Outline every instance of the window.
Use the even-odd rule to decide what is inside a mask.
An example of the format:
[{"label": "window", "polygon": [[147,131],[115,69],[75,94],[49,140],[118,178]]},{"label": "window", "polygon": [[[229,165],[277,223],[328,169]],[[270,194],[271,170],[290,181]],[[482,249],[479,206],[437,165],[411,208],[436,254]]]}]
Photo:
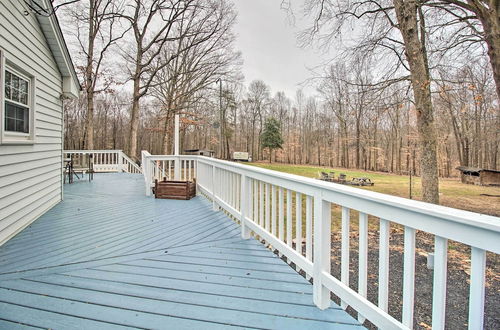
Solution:
[{"label": "window", "polygon": [[29,81],[6,69],[5,72],[5,83],[4,81],[5,89],[5,125],[4,130],[7,132],[16,132],[29,134],[29,115],[30,109],[28,104],[29,96]]},{"label": "window", "polygon": [[0,132],[0,143],[4,144],[13,143],[33,143],[34,135],[34,105],[33,100],[34,82],[34,78],[26,74],[21,68],[2,56],[3,52],[0,49],[0,117],[1,121]]}]

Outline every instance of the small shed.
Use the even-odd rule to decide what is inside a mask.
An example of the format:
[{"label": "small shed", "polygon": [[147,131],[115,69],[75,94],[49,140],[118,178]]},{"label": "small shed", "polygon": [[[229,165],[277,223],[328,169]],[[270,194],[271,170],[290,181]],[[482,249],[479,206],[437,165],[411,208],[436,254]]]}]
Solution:
[{"label": "small shed", "polygon": [[498,170],[487,169],[462,166],[456,167],[461,173],[461,179],[462,183],[481,185],[500,186],[500,171]]},{"label": "small shed", "polygon": [[184,150],[184,154],[187,155],[197,155],[210,157],[214,157],[216,151],[204,149],[186,149],[188,150]]}]

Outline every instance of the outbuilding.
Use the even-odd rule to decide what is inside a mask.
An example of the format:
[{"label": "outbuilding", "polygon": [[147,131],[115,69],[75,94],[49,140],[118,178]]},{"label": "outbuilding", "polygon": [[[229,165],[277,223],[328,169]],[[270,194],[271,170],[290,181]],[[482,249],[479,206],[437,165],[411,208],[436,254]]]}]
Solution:
[{"label": "outbuilding", "polygon": [[490,186],[500,186],[500,171],[498,170],[487,169],[462,166],[456,167],[461,173],[461,179],[462,183],[473,184],[477,185]]}]

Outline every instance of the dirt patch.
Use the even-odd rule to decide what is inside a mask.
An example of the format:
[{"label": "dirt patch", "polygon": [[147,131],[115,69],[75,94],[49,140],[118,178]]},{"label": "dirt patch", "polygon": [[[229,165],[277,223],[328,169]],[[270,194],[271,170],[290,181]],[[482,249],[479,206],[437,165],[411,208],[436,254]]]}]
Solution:
[{"label": "dirt patch", "polygon": [[[467,327],[470,265],[470,248],[460,243],[450,242],[448,256],[446,323],[447,329],[462,329]],[[433,251],[434,247],[433,235],[417,231],[416,240],[414,329],[429,329],[432,322],[432,300],[433,270],[427,268],[427,253]],[[391,232],[390,247],[389,298],[389,314],[401,321],[403,286],[403,249],[404,235],[402,230],[396,229]],[[492,253],[487,255],[487,261],[485,315],[484,329],[500,329],[500,266],[500,256]],[[376,305],[378,298],[378,259],[379,248],[378,233],[369,233],[368,269],[368,299]],[[350,277],[350,287],[357,291],[358,281],[357,274],[358,254],[358,245],[357,234],[351,234],[350,261],[351,268]],[[332,237],[332,265],[331,274],[340,279],[340,253],[341,249],[340,236],[335,233]],[[375,329],[373,325],[366,321],[365,326]],[[336,297],[335,302],[341,303]],[[357,315],[351,310],[352,315]]]},{"label": "dirt patch", "polygon": [[[446,329],[466,329],[468,324],[470,262],[470,247],[457,242],[449,241],[447,283]],[[414,329],[431,329],[432,319],[432,302],[433,270],[427,268],[427,254],[434,249],[434,236],[423,232],[416,233],[415,282],[414,319]],[[389,298],[389,314],[401,321],[402,309],[403,283],[403,248],[404,236],[402,228],[391,228],[390,243]],[[500,329],[500,256],[493,253],[487,253],[484,328],[489,330]],[[378,231],[370,231],[368,241],[368,271],[367,298],[376,305],[378,298],[379,235]],[[358,282],[358,232],[351,232],[350,241],[350,287],[357,292]],[[332,238],[332,249],[331,274],[339,280],[341,275],[341,238],[339,233],[333,233]],[[357,318],[357,313],[349,306],[346,312]],[[367,321],[363,324],[370,329],[377,329],[374,325]],[[340,306],[340,300],[332,294],[332,299]],[[304,278],[306,273],[300,272]]]}]

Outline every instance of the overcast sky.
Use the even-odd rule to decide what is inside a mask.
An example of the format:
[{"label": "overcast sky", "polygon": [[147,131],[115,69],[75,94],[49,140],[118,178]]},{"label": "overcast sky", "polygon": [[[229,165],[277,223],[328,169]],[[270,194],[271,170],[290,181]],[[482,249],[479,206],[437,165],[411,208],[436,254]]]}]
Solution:
[{"label": "overcast sky", "polygon": [[[272,96],[279,91],[284,91],[288,97],[294,98],[296,89],[300,88],[299,84],[309,78],[311,74],[308,68],[313,68],[325,60],[327,56],[311,49],[302,49],[297,46],[296,34],[300,29],[301,22],[297,14],[294,27],[288,22],[286,12],[280,8],[281,0],[232,0],[238,12],[238,20],[235,30],[237,34],[236,47],[242,51],[244,61],[243,70],[246,86],[252,81],[258,79],[262,80],[271,87]],[[299,5],[303,0],[293,0],[294,10],[299,9]],[[314,88],[304,88],[305,93],[310,95],[315,92]]]}]

